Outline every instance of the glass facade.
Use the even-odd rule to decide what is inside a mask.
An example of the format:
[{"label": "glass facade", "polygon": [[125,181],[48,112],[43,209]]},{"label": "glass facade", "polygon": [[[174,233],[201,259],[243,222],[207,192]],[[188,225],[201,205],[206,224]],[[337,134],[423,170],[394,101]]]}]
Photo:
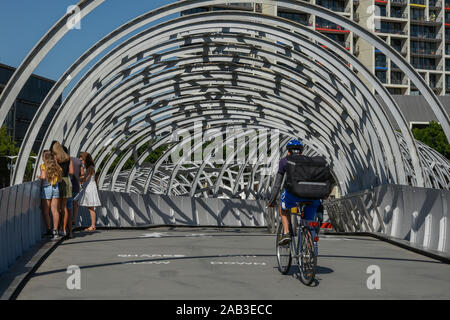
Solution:
[{"label": "glass facade", "polygon": [[[15,101],[13,107],[9,113],[5,123],[7,128],[8,134],[12,136],[19,147],[22,142],[28,128],[41,103],[53,86],[55,82],[38,76],[32,75],[25,85]],[[40,145],[47,129],[57,109],[61,104],[61,96],[51,110],[38,134],[37,138],[33,146],[33,151],[37,153],[39,151]],[[15,70],[14,68],[0,64],[0,86],[5,86]]]}]

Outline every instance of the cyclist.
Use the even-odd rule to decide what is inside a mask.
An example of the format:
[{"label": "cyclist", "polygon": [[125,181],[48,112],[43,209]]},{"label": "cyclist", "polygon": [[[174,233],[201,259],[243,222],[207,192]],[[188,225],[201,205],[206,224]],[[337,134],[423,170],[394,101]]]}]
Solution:
[{"label": "cyclist", "polygon": [[[284,245],[290,242],[291,236],[289,232],[289,226],[290,210],[297,205],[298,202],[303,202],[307,201],[313,204],[304,207],[305,220],[314,220],[315,215],[318,207],[322,205],[322,200],[314,200],[298,197],[290,193],[284,188],[281,194],[281,209],[280,211],[283,228],[283,235],[279,242],[280,245]],[[289,164],[288,161],[288,157],[302,154],[303,152],[304,146],[301,141],[294,139],[287,143],[286,147],[288,151],[288,156],[281,159],[279,163],[279,166],[274,185],[272,189],[270,199],[267,206],[271,207],[276,206],[276,200],[278,196],[283,178],[287,170]]]}]

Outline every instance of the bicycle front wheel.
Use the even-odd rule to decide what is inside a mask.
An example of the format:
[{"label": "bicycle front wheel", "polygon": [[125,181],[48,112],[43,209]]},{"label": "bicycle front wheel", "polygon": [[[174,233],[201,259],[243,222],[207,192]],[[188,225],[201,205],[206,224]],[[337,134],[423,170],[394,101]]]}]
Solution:
[{"label": "bicycle front wheel", "polygon": [[309,230],[305,228],[302,232],[301,245],[300,249],[300,253],[297,258],[298,268],[299,266],[300,280],[306,285],[310,285],[314,280],[316,272],[317,258],[314,252],[314,247],[312,234]]},{"label": "bicycle front wheel", "polygon": [[288,242],[288,243],[284,245],[280,245],[279,242],[280,241],[283,234],[283,226],[281,222],[282,221],[280,221],[277,232],[276,239],[276,248],[278,267],[279,271],[283,274],[287,274],[291,265],[292,260],[291,251],[291,242]]}]

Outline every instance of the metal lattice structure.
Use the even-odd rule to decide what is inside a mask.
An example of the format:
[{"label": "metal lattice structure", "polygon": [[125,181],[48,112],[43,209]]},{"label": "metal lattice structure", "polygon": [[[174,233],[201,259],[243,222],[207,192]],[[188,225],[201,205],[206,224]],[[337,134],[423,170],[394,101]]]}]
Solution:
[{"label": "metal lattice structure", "polygon": [[[343,194],[369,188],[381,184],[410,184],[415,186],[449,188],[448,161],[414,140],[407,123],[395,101],[375,76],[344,48],[329,38],[300,24],[278,17],[243,11],[215,11],[167,18],[185,10],[228,2],[216,0],[186,0],[173,3],[137,17],[110,33],[83,54],[65,71],[44,100],[31,124],[21,147],[14,174],[14,183],[22,183],[29,153],[39,130],[55,101],[74,78],[81,76],[58,110],[43,141],[41,151],[53,140],[60,140],[74,153],[88,150],[101,165],[100,186],[106,189],[118,191],[198,196],[263,198],[270,188],[271,176],[265,167],[246,162],[235,164],[233,152],[219,167],[207,157],[199,163],[187,163],[192,155],[186,153],[176,162],[169,162],[168,157],[171,150],[193,143],[196,139],[173,140],[174,133],[184,130],[195,136],[195,126],[200,123],[203,130],[213,130],[210,137],[219,137],[232,127],[239,132],[231,138],[238,138],[242,130],[277,130],[280,134],[280,147],[291,137],[300,137],[309,147],[309,152],[325,156],[329,162]],[[301,1],[283,0],[277,1],[254,0],[241,2],[270,3],[316,15],[344,27],[368,42],[387,56],[408,76],[426,99],[450,140],[449,117],[434,93],[406,60],[382,40],[353,22],[326,9]],[[33,70],[68,30],[66,24],[73,14],[69,12],[55,24],[28,55],[11,79],[0,98],[0,123],[4,120],[14,100]],[[85,0],[77,4],[81,18],[94,10],[104,0]],[[370,84],[388,107],[402,133],[395,131],[385,112],[366,83]],[[163,146],[169,148],[163,156],[150,166],[145,162],[151,153]],[[80,72],[100,55],[104,55],[87,72]],[[204,148],[201,143],[192,145],[193,152]],[[250,145],[250,140],[235,148],[243,150]],[[123,169],[129,159],[134,159],[132,168]],[[267,163],[273,163],[279,153],[273,153]]]}]

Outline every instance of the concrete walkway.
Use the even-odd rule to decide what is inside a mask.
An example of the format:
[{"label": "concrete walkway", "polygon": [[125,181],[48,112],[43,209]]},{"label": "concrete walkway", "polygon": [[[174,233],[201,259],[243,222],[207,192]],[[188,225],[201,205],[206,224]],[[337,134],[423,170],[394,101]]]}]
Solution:
[{"label": "concrete walkway", "polygon": [[[306,287],[295,276],[296,267],[292,267],[289,275],[281,275],[278,270],[275,254],[275,236],[267,233],[264,229],[165,228],[140,230],[104,230],[93,232],[76,232],[73,239],[64,241],[44,262],[23,289],[17,299],[222,299],[254,299],[259,300],[276,299],[450,299],[450,266],[440,262],[369,237],[322,236],[319,242],[319,251],[317,283],[314,287]],[[367,272],[368,266],[378,266],[381,272],[380,289],[368,290],[367,280],[372,274]],[[77,273],[67,273],[68,266],[78,266],[80,270],[80,289],[76,288],[77,283],[75,277]]]}]

